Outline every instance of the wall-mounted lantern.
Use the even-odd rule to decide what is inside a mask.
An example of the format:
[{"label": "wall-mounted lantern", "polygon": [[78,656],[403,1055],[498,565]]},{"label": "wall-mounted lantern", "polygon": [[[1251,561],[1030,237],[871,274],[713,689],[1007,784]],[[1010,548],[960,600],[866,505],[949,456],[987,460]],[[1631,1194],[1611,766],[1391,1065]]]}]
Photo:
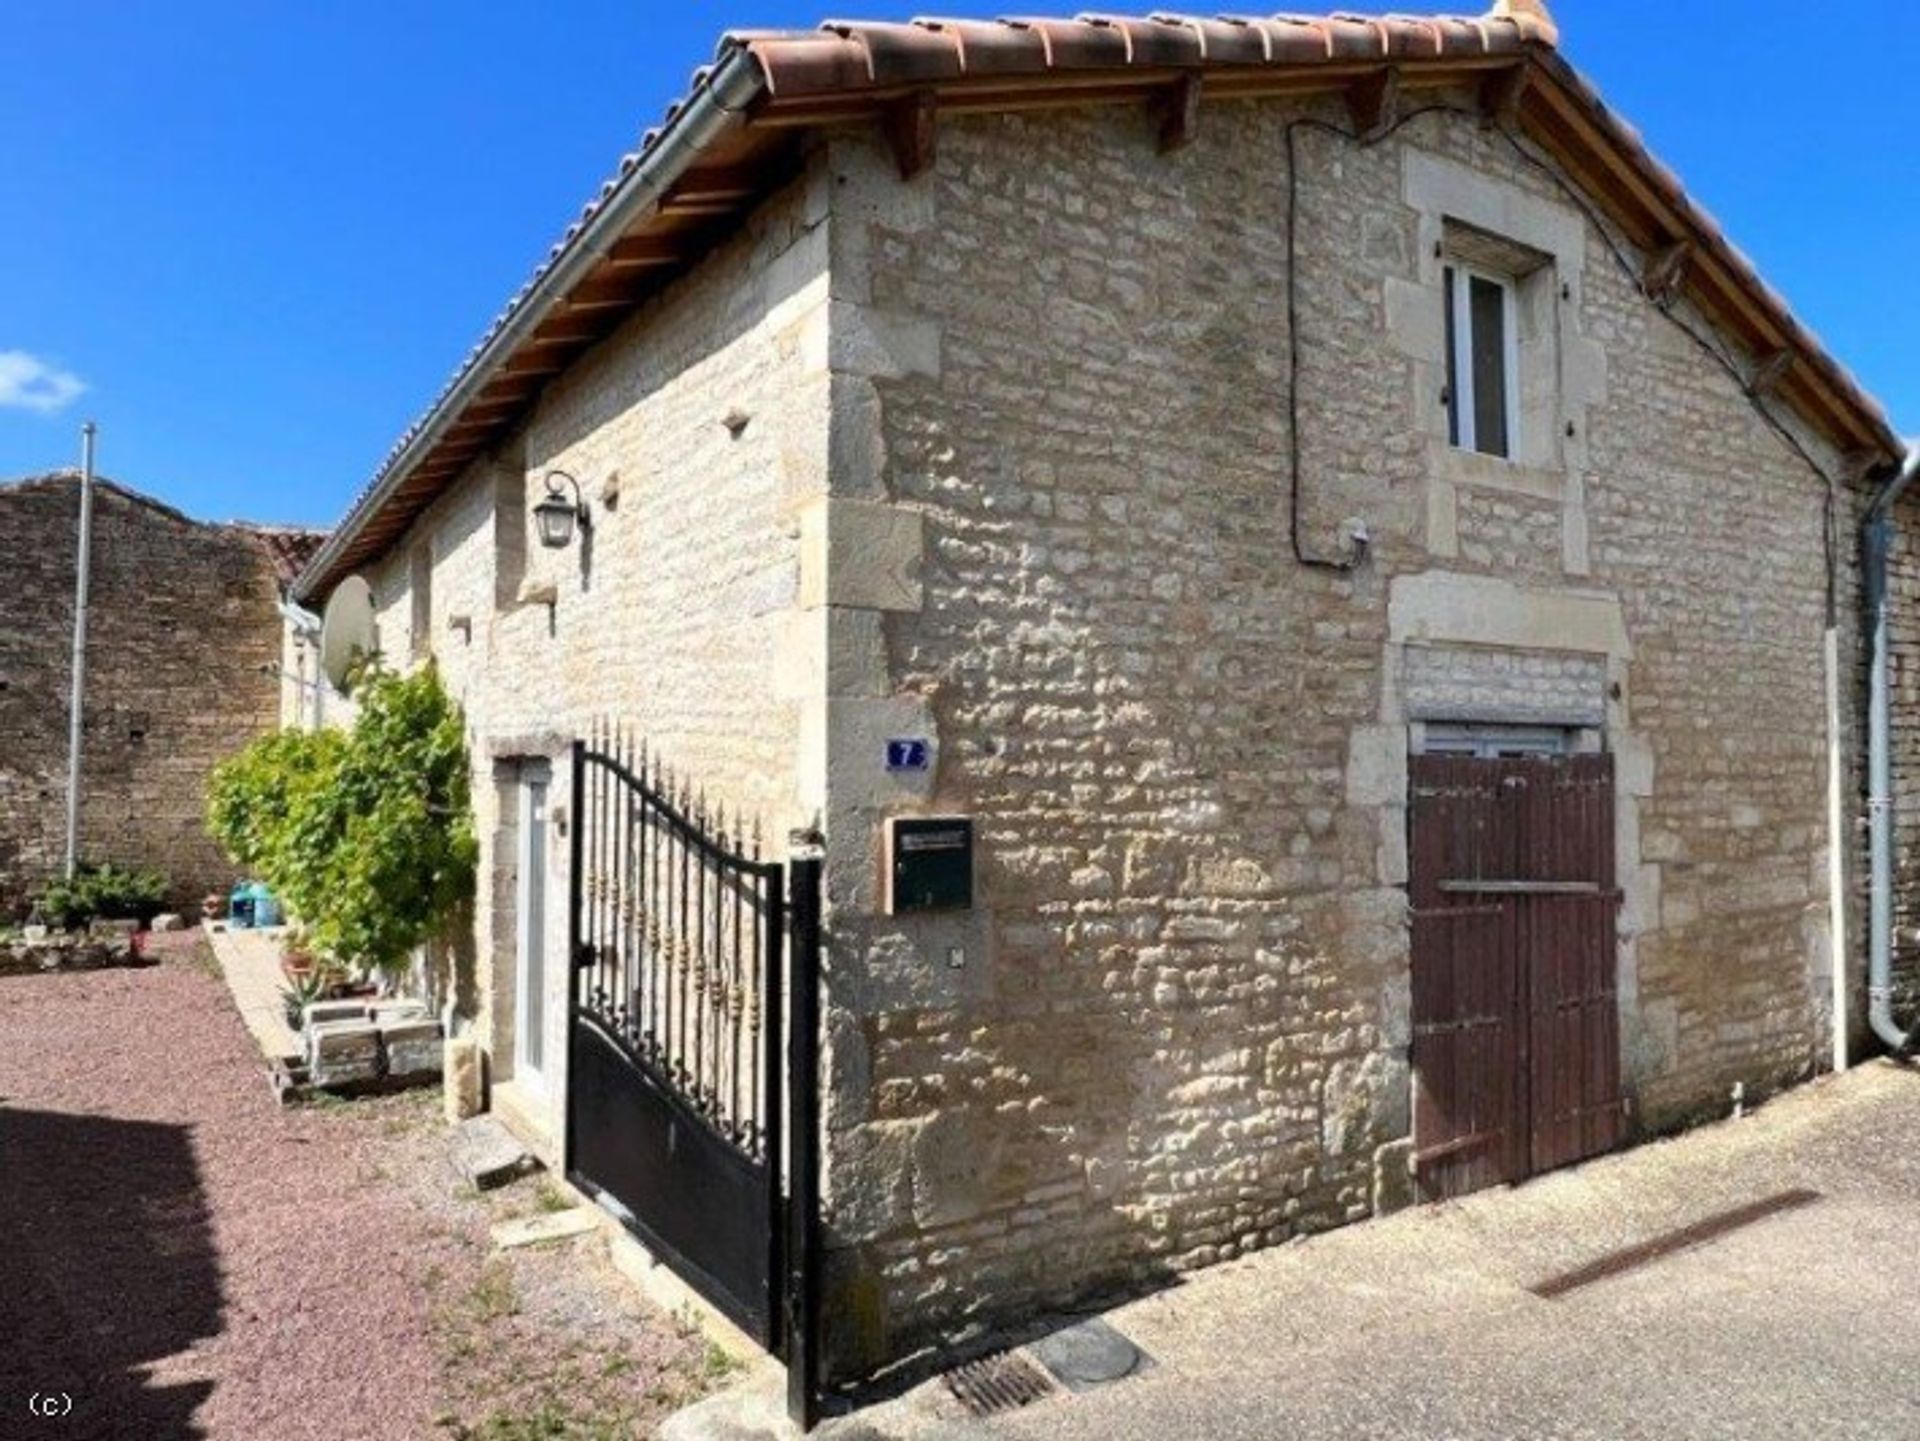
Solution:
[{"label": "wall-mounted lantern", "polygon": [[[591,530],[590,510],[582,498],[578,482],[568,473],[558,470],[547,472],[545,480],[548,495],[533,508],[542,546],[551,549],[565,549],[572,541],[576,525],[583,531]],[[569,487],[573,498],[566,498]]]}]

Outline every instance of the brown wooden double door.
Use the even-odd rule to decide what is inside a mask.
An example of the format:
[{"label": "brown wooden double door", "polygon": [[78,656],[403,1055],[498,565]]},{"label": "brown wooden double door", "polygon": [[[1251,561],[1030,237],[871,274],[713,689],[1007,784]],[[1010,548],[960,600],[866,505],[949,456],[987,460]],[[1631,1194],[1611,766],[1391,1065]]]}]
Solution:
[{"label": "brown wooden double door", "polygon": [[1427,754],[1411,758],[1410,841],[1415,1170],[1418,1189],[1428,1200],[1458,1195],[1570,1164],[1614,1147],[1621,1136],[1612,758],[1603,754],[1510,760]]}]

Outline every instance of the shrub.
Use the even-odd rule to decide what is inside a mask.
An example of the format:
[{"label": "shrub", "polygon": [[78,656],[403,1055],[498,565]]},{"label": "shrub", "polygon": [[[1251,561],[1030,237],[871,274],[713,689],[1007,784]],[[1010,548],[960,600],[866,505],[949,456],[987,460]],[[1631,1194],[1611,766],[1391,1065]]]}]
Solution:
[{"label": "shrub", "polygon": [[443,932],[458,907],[472,895],[477,849],[471,812],[469,763],[461,714],[431,666],[404,677],[375,666],[365,671],[356,688],[359,714],[351,732],[281,733],[263,738],[218,768],[209,802],[209,828],[236,862],[257,872],[306,926],[316,950],[344,961],[388,972],[402,967],[414,947]]},{"label": "shrub", "polygon": [[285,730],[267,734],[214,768],[208,791],[208,829],[213,838],[240,867],[264,874],[274,867],[273,850],[287,840],[293,814],[311,804],[312,796],[326,789],[347,747],[347,735],[337,730],[306,731]]},{"label": "shrub", "polygon": [[59,878],[48,883],[36,896],[32,906],[46,924],[58,929],[75,929],[97,919],[147,922],[163,908],[170,883],[165,876],[151,869],[120,867],[110,862],[79,867],[72,879]]}]

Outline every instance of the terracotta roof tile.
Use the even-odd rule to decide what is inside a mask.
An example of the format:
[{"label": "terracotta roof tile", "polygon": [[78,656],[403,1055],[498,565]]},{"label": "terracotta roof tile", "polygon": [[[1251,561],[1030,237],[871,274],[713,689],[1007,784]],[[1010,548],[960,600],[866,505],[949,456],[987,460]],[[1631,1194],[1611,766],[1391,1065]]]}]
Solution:
[{"label": "terracotta roof tile", "polygon": [[1634,131],[1602,102],[1591,84],[1557,54],[1558,31],[1542,0],[1497,0],[1489,15],[1301,14],[1199,16],[1172,12],[1010,18],[995,20],[925,18],[902,22],[827,21],[815,31],[733,29],[722,37],[714,63],[694,71],[687,94],[669,106],[659,125],[647,130],[481,337],[424,415],[400,437],[343,522],[325,572],[302,575],[301,591],[322,589],[344,574],[356,536],[384,506],[383,492],[403,478],[396,470],[476,371],[489,372],[508,356],[495,345],[530,303],[547,308],[562,299],[549,278],[724,66],[747,63],[757,70],[766,108],[821,102],[856,102],[936,86],[1032,87],[1075,72],[1148,77],[1168,71],[1348,68],[1368,65],[1531,61],[1583,107],[1605,142],[1626,155],[1631,169],[1764,310],[1802,360],[1839,392],[1838,406],[1868,420],[1876,448],[1896,457],[1901,449],[1883,410],[1799,322]]},{"label": "terracotta roof tile", "polygon": [[317,554],[328,536],[328,531],[319,530],[242,525],[235,528],[244,529],[256,537],[266,552],[278,579],[283,586],[291,585]]}]

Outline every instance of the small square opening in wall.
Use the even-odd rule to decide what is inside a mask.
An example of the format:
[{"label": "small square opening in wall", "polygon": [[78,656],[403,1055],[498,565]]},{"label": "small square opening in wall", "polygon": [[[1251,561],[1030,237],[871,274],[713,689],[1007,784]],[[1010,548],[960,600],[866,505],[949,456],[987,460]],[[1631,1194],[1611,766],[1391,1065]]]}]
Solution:
[{"label": "small square opening in wall", "polygon": [[886,830],[887,912],[895,915],[934,911],[966,910],[973,905],[973,821],[967,817],[917,818],[889,818]]}]

